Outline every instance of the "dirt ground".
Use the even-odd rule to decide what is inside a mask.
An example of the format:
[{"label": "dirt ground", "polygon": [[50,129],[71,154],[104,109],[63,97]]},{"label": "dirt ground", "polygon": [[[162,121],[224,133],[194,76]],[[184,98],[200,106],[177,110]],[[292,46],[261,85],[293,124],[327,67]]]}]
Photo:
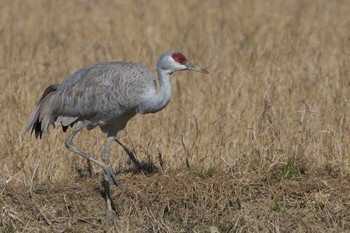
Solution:
[{"label": "dirt ground", "polygon": [[123,188],[112,187],[113,204],[117,214],[114,223],[105,220],[105,205],[100,177],[79,179],[68,182],[39,184],[29,187],[9,183],[2,187],[0,200],[1,214],[0,228],[2,232],[350,232],[350,177],[333,172],[317,171],[311,174],[304,174],[299,177],[276,180],[254,174],[239,174],[231,172],[221,172],[217,171],[206,177],[187,171],[178,172],[157,173],[150,175],[140,174],[120,174],[119,177],[123,183]]}]

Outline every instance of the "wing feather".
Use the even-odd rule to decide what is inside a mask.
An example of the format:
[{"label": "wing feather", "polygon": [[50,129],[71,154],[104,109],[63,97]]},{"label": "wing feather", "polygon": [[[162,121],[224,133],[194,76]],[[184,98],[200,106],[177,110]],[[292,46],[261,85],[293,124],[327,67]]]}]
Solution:
[{"label": "wing feather", "polygon": [[140,103],[143,93],[150,89],[155,89],[155,80],[150,71],[143,66],[135,63],[127,62],[111,62],[92,65],[79,70],[68,77],[59,85],[55,94],[56,96],[54,106],[58,119],[66,126],[77,120],[84,119],[88,119],[95,122],[102,121],[107,121],[122,115],[130,113],[136,109]]}]

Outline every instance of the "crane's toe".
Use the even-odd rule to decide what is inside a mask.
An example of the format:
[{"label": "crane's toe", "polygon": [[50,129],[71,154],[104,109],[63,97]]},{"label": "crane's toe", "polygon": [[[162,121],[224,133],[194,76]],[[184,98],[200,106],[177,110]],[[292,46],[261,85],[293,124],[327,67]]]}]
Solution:
[{"label": "crane's toe", "polygon": [[118,229],[119,228],[117,222],[117,217],[114,211],[112,210],[107,210],[107,212],[103,220],[101,221],[103,221],[103,225],[108,229],[107,232],[108,232],[113,229],[110,228],[112,228]]},{"label": "crane's toe", "polygon": [[107,212],[105,218],[106,221],[112,221],[116,220],[116,215],[114,211],[112,210],[107,210]]}]

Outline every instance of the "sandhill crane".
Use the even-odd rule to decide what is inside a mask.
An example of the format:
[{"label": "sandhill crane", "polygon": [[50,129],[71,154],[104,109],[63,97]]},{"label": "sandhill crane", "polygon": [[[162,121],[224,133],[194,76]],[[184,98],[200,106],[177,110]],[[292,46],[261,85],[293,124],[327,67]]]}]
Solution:
[{"label": "sandhill crane", "polygon": [[[105,191],[105,196],[107,208],[107,215],[113,213],[110,196],[109,185],[110,177],[117,186],[119,184],[112,169],[109,167],[109,155],[112,143],[116,138],[117,133],[124,128],[129,120],[138,113],[141,114],[154,113],[159,111],[166,107],[170,100],[171,96],[171,74],[177,71],[190,70],[208,74],[207,70],[198,67],[187,60],[185,56],[178,52],[173,51],[169,51],[162,54],[158,60],[156,67],[158,75],[159,87],[159,91],[156,90],[156,81],[151,72],[145,66],[131,62],[110,62],[91,65],[77,71],[66,78],[62,83],[49,86],[44,92],[28,121],[25,132],[31,131],[31,133],[35,132],[36,138],[41,137],[43,133],[48,131],[50,125],[58,122],[62,126],[64,133],[69,126],[73,127],[72,133],[68,137],[65,142],[66,147],[84,158],[101,166],[104,171],[104,180],[103,184]],[[94,159],[88,154],[77,147],[72,142],[77,133],[84,128],[91,130],[97,126],[99,126],[103,132],[107,133],[107,140],[102,155],[102,162]]]}]

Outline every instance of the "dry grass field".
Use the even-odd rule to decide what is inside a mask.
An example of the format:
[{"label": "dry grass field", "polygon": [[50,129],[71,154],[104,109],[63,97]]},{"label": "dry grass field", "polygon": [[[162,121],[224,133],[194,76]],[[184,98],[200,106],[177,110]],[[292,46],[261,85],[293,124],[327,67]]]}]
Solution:
[{"label": "dry grass field", "polygon": [[[0,183],[0,231],[7,232],[280,232],[350,232],[350,1],[316,1],[247,0],[219,1],[184,0],[176,1],[136,1],[108,0],[43,1],[0,0]],[[179,50],[196,64],[209,70],[209,76],[187,71],[172,76],[173,91],[171,103],[159,113],[135,117],[118,136],[145,166],[141,172],[136,172],[123,149],[116,143],[112,149],[111,163],[124,187],[112,187],[112,194],[117,215],[116,225],[104,222],[105,209],[101,185],[102,177],[100,168],[95,165],[90,173],[87,162],[65,148],[64,141],[68,134],[61,131],[60,127],[52,128],[40,141],[23,133],[27,120],[44,89],[50,84],[59,83],[72,72],[86,65],[103,61],[130,60],[142,63],[153,71],[158,55],[170,49]],[[76,137],[76,144],[99,160],[106,137],[98,128],[89,132],[85,130]]]}]

